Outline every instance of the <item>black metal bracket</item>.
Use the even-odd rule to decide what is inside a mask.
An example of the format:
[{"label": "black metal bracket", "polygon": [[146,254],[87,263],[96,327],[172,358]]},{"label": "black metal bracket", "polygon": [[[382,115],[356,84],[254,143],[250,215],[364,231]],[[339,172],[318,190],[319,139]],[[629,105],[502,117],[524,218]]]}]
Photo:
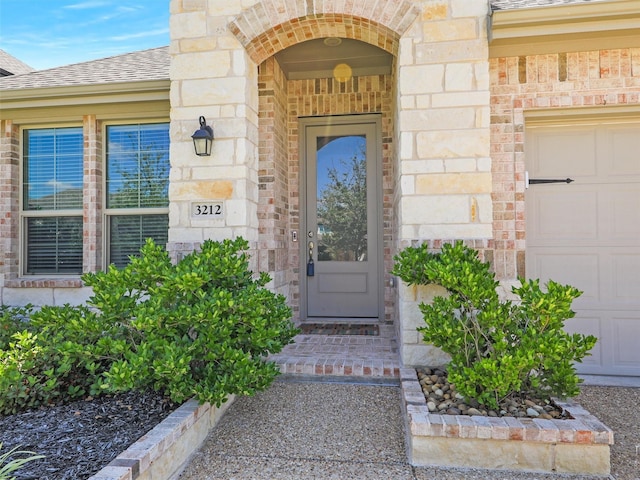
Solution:
[{"label": "black metal bracket", "polygon": [[568,184],[574,181],[574,180],[570,178],[565,178],[567,179],[529,179],[528,182],[530,184],[540,184],[559,183],[566,183]]}]

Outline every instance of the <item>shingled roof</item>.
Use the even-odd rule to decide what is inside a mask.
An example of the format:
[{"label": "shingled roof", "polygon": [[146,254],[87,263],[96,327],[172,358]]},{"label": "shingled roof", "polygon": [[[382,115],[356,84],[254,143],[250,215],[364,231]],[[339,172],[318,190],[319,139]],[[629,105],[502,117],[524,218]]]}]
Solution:
[{"label": "shingled roof", "polygon": [[73,86],[78,85],[90,85],[157,80],[169,80],[169,69],[170,57],[166,46],[152,49],[134,52],[102,59],[74,64],[0,78],[0,90],[8,90]]},{"label": "shingled roof", "polygon": [[21,74],[31,72],[35,70],[28,65],[4,51],[5,50],[0,49],[0,76]]}]

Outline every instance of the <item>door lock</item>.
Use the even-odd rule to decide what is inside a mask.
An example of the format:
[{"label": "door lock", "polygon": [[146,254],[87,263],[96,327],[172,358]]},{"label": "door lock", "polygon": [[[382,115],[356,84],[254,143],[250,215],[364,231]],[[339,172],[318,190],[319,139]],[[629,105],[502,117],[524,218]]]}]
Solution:
[{"label": "door lock", "polygon": [[314,242],[311,240],[308,244],[309,249],[309,253],[307,267],[307,276],[311,277],[314,276],[314,267],[313,254]]}]

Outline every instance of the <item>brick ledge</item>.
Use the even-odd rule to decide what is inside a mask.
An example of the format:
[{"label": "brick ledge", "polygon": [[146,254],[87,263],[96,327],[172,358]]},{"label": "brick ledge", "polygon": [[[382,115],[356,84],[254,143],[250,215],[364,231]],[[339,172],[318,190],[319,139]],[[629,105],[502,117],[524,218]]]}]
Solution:
[{"label": "brick ledge", "polygon": [[[500,450],[508,443],[512,452],[524,449],[518,453],[514,453],[507,469],[597,474],[609,474],[609,450],[614,441],[614,432],[574,401],[557,402],[559,406],[567,410],[575,419],[555,420],[503,417],[496,418],[480,416],[450,415],[433,414],[429,412],[424,395],[418,381],[415,369],[403,368],[400,372],[403,411],[405,415],[405,424],[409,462],[414,465],[435,464],[454,467],[501,468]],[[476,449],[483,445],[495,453],[495,459],[477,459],[454,456],[449,459],[435,458],[434,453],[450,448],[450,442],[471,443]],[[553,457],[545,464],[533,462],[527,463],[527,453],[534,450]],[[591,455],[595,460],[591,462],[574,462],[574,458]]]},{"label": "brick ledge", "polygon": [[172,478],[184,467],[192,454],[199,448],[206,438],[209,432],[219,421],[228,408],[235,401],[235,396],[230,396],[226,402],[219,408],[206,403],[201,405],[194,399],[187,401],[98,472],[87,480],[148,480],[159,479],[164,480]]},{"label": "brick ledge", "polygon": [[84,284],[80,278],[21,278],[17,279],[4,280],[4,286],[8,288],[79,288],[84,287]]}]

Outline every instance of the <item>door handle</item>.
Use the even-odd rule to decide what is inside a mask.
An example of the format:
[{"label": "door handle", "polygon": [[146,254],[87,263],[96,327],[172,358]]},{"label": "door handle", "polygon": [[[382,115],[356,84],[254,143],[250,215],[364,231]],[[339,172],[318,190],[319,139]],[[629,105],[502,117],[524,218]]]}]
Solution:
[{"label": "door handle", "polygon": [[307,265],[307,276],[311,277],[314,276],[314,267],[313,254],[314,242],[310,241],[308,244],[309,249],[309,253]]},{"label": "door handle", "polygon": [[530,179],[528,171],[525,171],[525,188],[529,188],[529,185],[536,184],[541,184],[560,183],[564,183],[568,184],[573,182],[574,180],[570,178],[562,179]]}]

